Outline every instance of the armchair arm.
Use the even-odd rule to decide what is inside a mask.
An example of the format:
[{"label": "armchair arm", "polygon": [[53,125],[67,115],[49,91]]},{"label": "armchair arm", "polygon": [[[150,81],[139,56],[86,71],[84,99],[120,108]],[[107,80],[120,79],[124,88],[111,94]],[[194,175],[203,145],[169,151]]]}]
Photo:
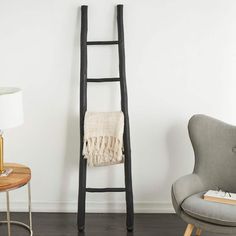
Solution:
[{"label": "armchair arm", "polygon": [[180,206],[185,199],[191,195],[192,195],[199,192],[204,191],[204,186],[200,178],[197,174],[191,174],[184,176],[177,180],[172,186],[172,199],[173,205],[177,214],[179,214],[181,210]]}]

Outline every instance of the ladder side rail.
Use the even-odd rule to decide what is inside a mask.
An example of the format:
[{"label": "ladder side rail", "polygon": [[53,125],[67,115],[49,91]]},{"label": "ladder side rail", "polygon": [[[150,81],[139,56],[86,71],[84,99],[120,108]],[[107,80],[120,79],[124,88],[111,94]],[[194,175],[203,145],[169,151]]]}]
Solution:
[{"label": "ladder side rail", "polygon": [[124,128],[124,137],[123,135],[124,149],[125,161],[124,165],[125,175],[126,197],[127,218],[126,221],[128,231],[132,231],[133,229],[134,215],[133,217],[134,212],[133,203],[132,177],[131,168],[131,153],[130,136],[129,119],[128,108],[128,104],[127,87],[126,82],[125,59],[125,54],[124,37],[123,14],[123,5],[117,5],[117,19],[118,33],[118,37],[119,45],[118,43],[119,57],[119,70],[120,78],[121,104],[121,108],[124,114],[124,119],[125,123]]},{"label": "ladder side rail", "polygon": [[86,188],[86,178],[87,162],[84,158],[82,153],[83,149],[84,129],[84,119],[87,108],[87,29],[87,20],[88,16],[87,18],[88,7],[84,5],[81,8],[81,30],[80,41],[81,47],[80,74],[80,155],[79,178],[79,185],[78,208],[78,227],[79,231],[83,231],[84,230],[85,220],[85,214]]}]

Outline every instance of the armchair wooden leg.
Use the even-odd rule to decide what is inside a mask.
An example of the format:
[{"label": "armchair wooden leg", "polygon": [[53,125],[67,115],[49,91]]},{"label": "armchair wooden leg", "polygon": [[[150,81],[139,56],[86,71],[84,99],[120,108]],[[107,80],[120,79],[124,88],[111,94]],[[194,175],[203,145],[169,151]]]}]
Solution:
[{"label": "armchair wooden leg", "polygon": [[202,231],[199,227],[196,231],[196,236],[200,236],[202,232]]},{"label": "armchair wooden leg", "polygon": [[184,234],[184,236],[191,236],[192,232],[194,228],[194,225],[192,224],[188,224]]}]

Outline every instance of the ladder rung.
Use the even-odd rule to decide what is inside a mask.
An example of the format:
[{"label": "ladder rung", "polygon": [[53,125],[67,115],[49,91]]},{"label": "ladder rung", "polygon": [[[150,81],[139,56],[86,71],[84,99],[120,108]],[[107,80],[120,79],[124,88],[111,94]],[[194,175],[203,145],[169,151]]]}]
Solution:
[{"label": "ladder rung", "polygon": [[118,44],[118,41],[87,41],[87,45],[109,45]]},{"label": "ladder rung", "polygon": [[119,82],[120,80],[120,78],[115,77],[113,78],[87,78],[87,82]]},{"label": "ladder rung", "polygon": [[86,192],[124,192],[127,190],[124,188],[86,188]]}]

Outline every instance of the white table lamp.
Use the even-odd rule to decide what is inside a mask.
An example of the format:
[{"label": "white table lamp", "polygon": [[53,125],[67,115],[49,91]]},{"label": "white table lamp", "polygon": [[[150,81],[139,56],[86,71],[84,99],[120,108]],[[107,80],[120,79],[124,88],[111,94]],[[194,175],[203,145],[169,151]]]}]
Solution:
[{"label": "white table lamp", "polygon": [[23,122],[23,110],[22,97],[22,93],[21,89],[17,88],[9,87],[0,87],[0,177],[9,175],[12,171],[11,169],[4,169],[3,154],[3,131],[6,129],[15,127],[21,125]]}]

